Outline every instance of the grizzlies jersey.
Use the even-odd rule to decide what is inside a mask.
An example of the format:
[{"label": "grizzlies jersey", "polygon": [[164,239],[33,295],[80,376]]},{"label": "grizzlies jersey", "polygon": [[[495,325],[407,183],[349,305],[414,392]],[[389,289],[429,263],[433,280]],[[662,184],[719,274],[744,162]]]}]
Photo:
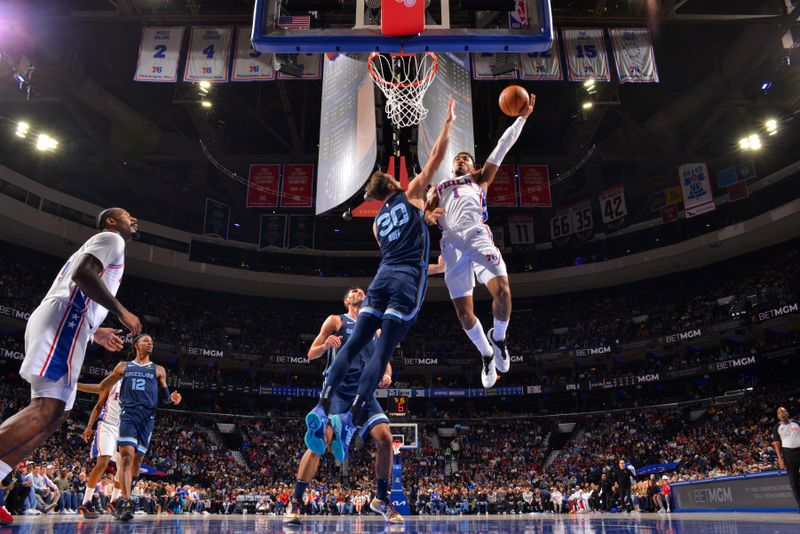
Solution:
[{"label": "grizzlies jersey", "polygon": [[482,187],[476,183],[471,174],[467,174],[456,178],[442,180],[435,188],[439,197],[439,206],[445,210],[444,214],[439,220],[439,225],[444,233],[453,232],[461,232],[484,223],[488,220],[488,213],[486,201],[486,193]]},{"label": "grizzlies jersey", "polygon": [[[353,360],[342,383],[336,390],[339,393],[346,395],[356,395],[360,379],[365,365],[372,354],[377,341],[378,337],[374,335],[372,339]],[[356,320],[345,314],[341,314],[342,325],[335,335],[342,337],[342,345],[346,343],[355,326]],[[327,351],[327,361],[324,373],[326,377],[335,357],[337,352],[337,348],[332,348]]]},{"label": "grizzlies jersey", "polygon": [[424,212],[409,202],[404,192],[399,192],[392,195],[384,204],[375,219],[376,236],[379,242],[381,253],[381,266],[388,265],[403,265],[419,267],[427,267],[430,243],[428,228],[424,221]]},{"label": "grizzlies jersey", "polygon": [[120,405],[123,411],[154,412],[158,404],[158,396],[159,384],[156,372],[157,366],[154,362],[141,365],[131,361],[126,364],[120,395]]}]

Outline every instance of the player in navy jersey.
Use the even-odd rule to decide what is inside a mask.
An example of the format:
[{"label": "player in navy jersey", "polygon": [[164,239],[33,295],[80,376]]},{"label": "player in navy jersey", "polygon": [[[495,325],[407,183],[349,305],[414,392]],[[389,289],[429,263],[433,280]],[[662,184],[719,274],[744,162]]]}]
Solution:
[{"label": "player in navy jersey", "polygon": [[385,202],[375,219],[373,231],[381,250],[380,266],[367,292],[365,305],[361,308],[353,333],[334,360],[324,382],[320,402],[305,418],[310,432],[326,428],[334,393],[345,378],[353,360],[370,341],[379,327],[382,332],[373,355],[364,368],[350,412],[332,415],[330,421],[335,434],[331,447],[337,459],[343,461],[353,435],[359,426],[365,423],[366,409],[396,346],[403,340],[416,318],[426,291],[430,240],[424,215],[425,193],[447,150],[451,126],[455,118],[455,103],[451,96],[447,118],[432,149],[430,159],[405,190],[394,177],[379,171],[373,174],[367,186],[367,197]]},{"label": "player in navy jersey", "polygon": [[150,361],[150,356],[153,350],[153,340],[148,334],[142,334],[134,338],[131,349],[136,357],[132,361],[120,362],[114,369],[100,384],[80,384],[80,390],[85,392],[99,394],[110,390],[115,383],[122,379],[119,398],[121,410],[119,428],[118,448],[121,463],[119,467],[122,496],[117,505],[115,514],[119,519],[128,520],[132,519],[134,506],[130,498],[132,486],[137,479],[142,460],[149,446],[154,424],[154,418],[159,399],[165,404],[179,404],[182,396],[176,391],[171,393],[167,385],[165,368]]},{"label": "player in navy jersey", "polygon": [[[364,291],[358,287],[349,289],[344,295],[344,304],[348,313],[328,316],[308,351],[309,361],[326,356],[327,360],[323,376],[327,375],[337,352],[352,334],[357,318],[365,297]],[[306,432],[305,441],[308,449],[304,454],[299,465],[294,492],[283,520],[287,524],[299,524],[305,490],[316,475],[320,459],[331,442],[333,433],[331,426]],[[366,421],[361,430],[362,439],[370,436],[375,441],[377,450],[375,466],[378,483],[378,498],[386,501],[392,466],[392,439],[387,418],[377,400],[373,397],[366,407]],[[335,413],[347,411],[355,397],[363,369],[372,354],[378,339],[377,334],[354,359],[343,381],[334,393],[330,412]],[[379,386],[383,388],[391,386],[392,364],[387,364]],[[402,522],[402,517],[392,508],[388,508],[384,516],[389,522]]]}]

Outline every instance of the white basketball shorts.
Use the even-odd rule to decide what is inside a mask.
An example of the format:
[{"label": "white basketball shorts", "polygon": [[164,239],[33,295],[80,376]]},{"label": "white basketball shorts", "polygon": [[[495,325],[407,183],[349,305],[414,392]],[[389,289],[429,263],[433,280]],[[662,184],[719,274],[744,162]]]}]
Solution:
[{"label": "white basketball shorts", "polygon": [[100,456],[114,456],[117,452],[117,441],[119,434],[119,425],[110,425],[101,420],[97,426],[97,430],[91,446],[91,458],[96,458]]},{"label": "white basketball shorts", "polygon": [[82,314],[70,305],[56,300],[46,300],[41,303],[31,315],[25,331],[25,356],[19,374],[31,384],[31,398],[54,398],[66,402],[66,411],[72,408],[76,394],[76,386],[85,355],[86,347],[91,336],[91,331]]},{"label": "white basketball shorts", "polygon": [[507,276],[507,269],[499,249],[495,246],[491,232],[487,225],[483,224],[460,232],[447,232],[441,240],[441,250],[445,265],[445,280],[451,299],[459,298],[472,295],[475,284],[475,277],[481,283],[485,285],[492,279],[499,276]]}]

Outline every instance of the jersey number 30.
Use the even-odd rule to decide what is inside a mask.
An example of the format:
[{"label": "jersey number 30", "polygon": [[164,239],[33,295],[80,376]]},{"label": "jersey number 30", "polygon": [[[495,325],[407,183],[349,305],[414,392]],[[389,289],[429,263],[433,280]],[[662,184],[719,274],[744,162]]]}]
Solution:
[{"label": "jersey number 30", "polygon": [[380,237],[384,237],[389,236],[389,241],[393,241],[399,237],[399,227],[405,225],[409,220],[409,216],[405,204],[398,204],[391,209],[389,213],[385,213],[377,219],[376,224],[378,231]]}]

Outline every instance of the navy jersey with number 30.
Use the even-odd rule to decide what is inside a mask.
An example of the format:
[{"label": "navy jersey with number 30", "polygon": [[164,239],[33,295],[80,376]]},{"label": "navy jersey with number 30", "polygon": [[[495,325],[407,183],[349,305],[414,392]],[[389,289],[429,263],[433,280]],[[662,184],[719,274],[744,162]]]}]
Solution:
[{"label": "navy jersey with number 30", "polygon": [[156,372],[158,366],[152,362],[142,365],[131,361],[126,364],[120,392],[120,404],[123,411],[131,411],[136,410],[144,412],[151,412],[155,410],[158,404],[158,396],[159,384]]},{"label": "navy jersey with number 30", "polygon": [[394,194],[386,201],[375,219],[376,235],[380,245],[381,253],[381,265],[405,265],[418,267],[427,266],[430,244],[429,232],[424,220],[424,212],[410,203],[403,191]]}]

